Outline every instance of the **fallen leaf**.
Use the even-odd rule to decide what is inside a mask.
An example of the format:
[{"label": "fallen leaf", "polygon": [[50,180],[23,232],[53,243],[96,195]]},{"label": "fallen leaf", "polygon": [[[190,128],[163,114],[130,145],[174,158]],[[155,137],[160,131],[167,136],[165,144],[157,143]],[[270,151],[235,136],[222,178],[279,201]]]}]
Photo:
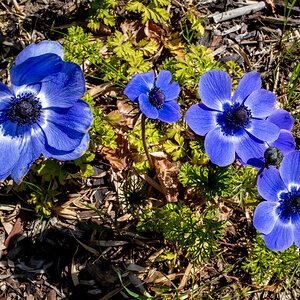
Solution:
[{"label": "fallen leaf", "polygon": [[128,140],[124,138],[122,134],[117,134],[118,138],[116,140],[118,146],[117,149],[112,149],[109,147],[102,147],[101,154],[109,161],[113,168],[115,168],[119,170],[119,171],[125,169],[130,163],[130,162],[132,155],[132,151],[130,150]]},{"label": "fallen leaf", "polygon": [[177,202],[179,193],[178,190],[178,179],[177,181],[178,168],[173,166],[172,163],[165,158],[161,157],[156,157],[154,156],[152,157],[158,179],[162,187],[165,192],[164,192],[166,199],[167,202]]}]

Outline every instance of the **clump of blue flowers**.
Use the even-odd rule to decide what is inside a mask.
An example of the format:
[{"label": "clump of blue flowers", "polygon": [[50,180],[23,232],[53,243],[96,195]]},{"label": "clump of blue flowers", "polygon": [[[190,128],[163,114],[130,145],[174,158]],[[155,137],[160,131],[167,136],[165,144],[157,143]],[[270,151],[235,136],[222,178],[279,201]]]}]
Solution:
[{"label": "clump of blue flowers", "polygon": [[231,98],[232,88],[232,84],[229,76],[226,72],[219,70],[211,70],[201,76],[198,89],[199,95],[203,103],[192,105],[186,113],[185,118],[187,123],[195,133],[206,136],[204,145],[207,154],[212,162],[220,166],[226,166],[232,163],[236,156],[243,165],[252,165],[258,168],[264,167],[264,152],[270,145],[278,148],[285,154],[291,151],[295,148],[295,142],[293,137],[290,132],[293,126],[293,118],[289,113],[283,110],[275,110],[276,97],[274,93],[261,88],[261,83],[260,74],[256,72],[251,72],[245,75],[239,83],[233,96]]},{"label": "clump of blue flowers", "polygon": [[134,75],[124,90],[124,94],[131,100],[138,103],[142,113],[149,118],[154,119],[158,119],[164,122],[171,123],[177,122],[181,118],[180,107],[175,100],[179,95],[180,91],[180,85],[176,82],[170,83],[172,76],[171,72],[163,70],[159,72],[155,83],[155,75],[153,71]]},{"label": "clump of blue flowers", "polygon": [[55,158],[61,160],[71,160],[80,157],[87,149],[89,138],[88,130],[93,120],[92,112],[88,104],[80,98],[85,94],[85,78],[78,64],[63,61],[64,53],[62,46],[58,42],[44,41],[37,44],[32,44],[27,47],[17,56],[15,65],[11,70],[10,75],[12,90],[0,82],[0,181],[11,174],[12,179],[18,184],[35,160],[42,154],[47,158]]},{"label": "clump of blue flowers", "polygon": [[279,251],[285,250],[295,242],[296,246],[300,248],[300,151],[296,150],[286,155],[283,159],[279,170],[272,166],[268,169],[264,169],[260,174],[257,182],[258,192],[266,201],[261,202],[256,208],[254,214],[253,223],[257,230],[263,234],[264,241],[269,249]]}]

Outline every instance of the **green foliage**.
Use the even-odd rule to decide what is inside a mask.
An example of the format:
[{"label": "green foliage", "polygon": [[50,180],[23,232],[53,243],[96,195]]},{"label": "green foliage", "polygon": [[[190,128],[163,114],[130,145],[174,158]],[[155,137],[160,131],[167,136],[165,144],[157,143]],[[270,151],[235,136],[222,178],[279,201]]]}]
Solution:
[{"label": "green foliage", "polygon": [[222,167],[205,165],[203,166],[192,165],[188,162],[183,165],[179,171],[179,179],[184,186],[193,187],[196,193],[205,194],[212,196],[218,195],[222,195],[225,191],[229,189],[232,174],[231,173],[229,167]]},{"label": "green foliage", "polygon": [[181,135],[181,129],[179,126],[167,129],[166,134],[168,138],[164,144],[163,146],[164,146],[165,151],[171,155],[173,160],[175,161],[185,156],[186,155],[185,142],[184,138]]},{"label": "green foliage", "polygon": [[152,209],[144,210],[137,225],[137,230],[142,232],[149,231],[154,231],[162,234],[166,240],[174,244],[175,247],[186,252],[186,256],[197,263],[201,262],[205,259],[217,254],[218,248],[218,242],[223,235],[222,229],[225,225],[225,222],[218,220],[215,210],[208,206],[202,214],[195,212],[181,202],[178,203],[170,203],[162,207],[156,207]]},{"label": "green foliage", "polygon": [[110,147],[114,150],[117,146],[116,139],[117,137],[111,125],[109,125],[109,119],[102,114],[102,109],[99,107],[95,107],[95,104],[91,95],[87,94],[82,98],[90,105],[90,106],[92,110],[94,118],[94,122],[91,127],[90,130],[90,134],[91,140],[95,147],[96,146],[103,146]]},{"label": "green foliage", "polygon": [[286,250],[282,251],[275,251],[269,250],[265,244],[263,239],[260,233],[258,233],[252,245],[252,247],[249,251],[249,256],[243,264],[243,268],[250,273],[253,280],[256,284],[273,284],[279,281],[284,280],[292,274],[296,266],[300,261],[299,257],[298,248],[294,245]]},{"label": "green foliage", "polygon": [[74,159],[74,164],[80,167],[82,174],[84,177],[88,177],[93,176],[94,172],[92,167],[89,163],[93,161],[95,157],[95,154],[94,154],[89,151],[87,151],[84,155],[75,160]]},{"label": "green foliage", "polygon": [[149,20],[151,20],[156,23],[162,23],[162,21],[165,21],[169,19],[169,13],[163,8],[159,6],[166,6],[170,4],[170,0],[153,0],[148,5],[144,4],[148,1],[131,1],[127,4],[126,9],[127,11],[132,12],[136,12],[141,13],[142,17],[142,22],[144,23],[148,21]]},{"label": "green foliage", "polygon": [[62,163],[56,160],[51,159],[47,159],[42,163],[38,165],[36,170],[36,174],[43,177],[43,181],[50,182],[51,182],[56,178],[57,178],[59,183],[64,186],[67,173],[62,167]]},{"label": "green foliage", "polygon": [[[188,89],[195,89],[198,85],[201,75],[213,69],[218,69],[226,71],[226,68],[220,65],[220,63],[216,61],[212,55],[212,51],[204,46],[196,45],[191,44],[185,51],[186,56],[182,57],[171,57],[166,59],[163,63],[162,69],[171,71],[173,76],[173,80],[178,82],[182,86]],[[227,72],[232,75],[240,77],[242,73],[241,68],[235,63],[231,61],[226,63],[229,70]]]},{"label": "green foliage", "polygon": [[88,20],[88,27],[92,29],[96,30],[101,26],[102,22],[106,25],[109,26],[115,26],[116,22],[114,13],[115,11],[115,7],[119,4],[119,0],[92,0],[90,4],[90,16]]},{"label": "green foliage", "polygon": [[[137,46],[133,46],[133,39],[130,32],[128,34],[128,39],[126,42],[122,32],[116,30],[114,35],[110,36],[107,41],[109,48],[109,50],[115,54],[105,60],[106,64],[112,65],[114,69],[118,69],[123,74],[130,79],[133,74],[141,73],[146,72],[151,70],[150,62],[145,59],[145,55],[154,54],[158,49],[158,44],[154,41],[147,38],[140,41]],[[108,70],[103,78],[105,81],[109,81],[115,77],[115,72]]]},{"label": "green foliage", "polygon": [[241,207],[243,208],[245,202],[256,201],[260,197],[257,191],[256,181],[257,175],[257,170],[253,167],[242,167],[237,170],[233,169],[231,171],[231,179],[230,188],[224,192],[224,197],[228,197],[229,199],[238,198]]},{"label": "green foliage", "polygon": [[101,54],[102,44],[99,38],[92,42],[92,37],[93,37],[91,33],[85,33],[82,27],[69,27],[68,30],[68,35],[65,36],[64,40],[64,44],[65,60],[74,62],[81,65],[84,61],[88,60],[94,63],[98,62],[101,58]]},{"label": "green foliage", "polygon": [[142,181],[140,177],[136,176],[131,176],[126,179],[122,185],[120,189],[122,193],[120,196],[121,200],[125,203],[127,209],[132,215],[136,215],[139,209],[140,208],[146,205],[147,203],[148,198],[149,198],[147,190],[147,185],[143,182]]},{"label": "green foliage", "polygon": [[188,89],[195,88],[198,84],[201,75],[210,70],[215,69],[220,69],[220,65],[219,62],[215,61],[214,57],[211,55],[212,51],[204,46],[191,45],[188,49],[185,50],[186,55],[182,58],[183,57],[171,57],[166,59],[163,63],[162,69],[165,69],[171,71],[173,76],[173,80],[178,82],[182,86]]},{"label": "green foliage", "polygon": [[35,209],[36,213],[43,215],[41,216],[50,217],[51,215],[51,208],[56,201],[57,201],[56,197],[58,193],[57,191],[50,189],[50,184],[47,189],[42,188],[36,185],[29,182],[23,181],[33,192],[30,194],[31,198],[26,201],[30,204],[31,204],[35,205]]},{"label": "green foliage", "polygon": [[204,145],[203,141],[193,140],[189,142],[189,148],[191,152],[191,156],[190,161],[193,165],[194,164],[200,165],[208,163],[209,159],[205,152]]}]

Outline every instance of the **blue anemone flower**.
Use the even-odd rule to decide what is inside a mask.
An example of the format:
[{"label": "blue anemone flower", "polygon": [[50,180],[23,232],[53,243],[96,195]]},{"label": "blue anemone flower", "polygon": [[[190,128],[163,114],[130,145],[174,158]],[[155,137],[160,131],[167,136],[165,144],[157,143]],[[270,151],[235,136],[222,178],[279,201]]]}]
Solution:
[{"label": "blue anemone flower", "polygon": [[[263,160],[263,155],[266,148],[266,143],[272,144],[273,142],[277,141],[284,126],[284,118],[282,117],[275,121],[276,117],[270,117],[275,111],[276,96],[271,92],[261,88],[261,83],[260,74],[256,72],[251,72],[245,75],[239,83],[232,98],[232,84],[229,76],[226,72],[219,70],[211,70],[202,75],[199,82],[199,94],[203,103],[192,105],[186,113],[185,118],[187,123],[193,131],[197,134],[206,136],[204,144],[206,152],[212,162],[220,166],[225,166],[231,164],[237,156],[243,163],[252,165],[256,163],[256,160]],[[286,134],[285,130],[282,135]],[[282,143],[281,139],[278,144]]]},{"label": "blue anemone flower", "polygon": [[35,160],[42,154],[47,158],[56,158],[62,160],[70,160],[78,158],[86,151],[89,140],[88,130],[93,120],[92,112],[88,104],[80,98],[85,94],[85,79],[82,71],[77,64],[63,61],[64,52],[62,47],[59,43],[51,41],[43,41],[38,44],[32,44],[27,47],[17,56],[15,65],[11,70],[10,75],[12,90],[0,82],[0,181],[10,175],[16,183],[20,182]]},{"label": "blue anemone flower", "polygon": [[296,150],[286,155],[283,159],[279,170],[272,166],[268,169],[264,169],[258,177],[257,185],[259,194],[266,200],[260,203],[255,209],[253,221],[255,228],[263,234],[264,241],[269,249],[279,251],[285,250],[295,242],[296,246],[300,248],[300,151]]},{"label": "blue anemone flower", "polygon": [[131,100],[138,103],[142,113],[152,119],[158,119],[164,122],[171,123],[177,122],[181,118],[180,107],[175,100],[179,95],[180,91],[180,85],[176,82],[170,83],[172,76],[171,72],[163,70],[159,72],[155,83],[155,75],[153,71],[134,75],[124,90],[124,94]]}]

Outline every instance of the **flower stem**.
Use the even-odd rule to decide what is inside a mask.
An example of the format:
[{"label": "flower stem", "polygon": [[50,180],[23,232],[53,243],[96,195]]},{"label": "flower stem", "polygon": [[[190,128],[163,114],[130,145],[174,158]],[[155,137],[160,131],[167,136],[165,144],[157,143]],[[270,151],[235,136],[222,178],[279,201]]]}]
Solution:
[{"label": "flower stem", "polygon": [[144,149],[147,157],[150,164],[150,168],[153,169],[154,169],[154,165],[148,149],[146,141],[146,137],[145,124],[146,116],[143,114],[142,113],[141,122],[142,137],[143,145]]}]

